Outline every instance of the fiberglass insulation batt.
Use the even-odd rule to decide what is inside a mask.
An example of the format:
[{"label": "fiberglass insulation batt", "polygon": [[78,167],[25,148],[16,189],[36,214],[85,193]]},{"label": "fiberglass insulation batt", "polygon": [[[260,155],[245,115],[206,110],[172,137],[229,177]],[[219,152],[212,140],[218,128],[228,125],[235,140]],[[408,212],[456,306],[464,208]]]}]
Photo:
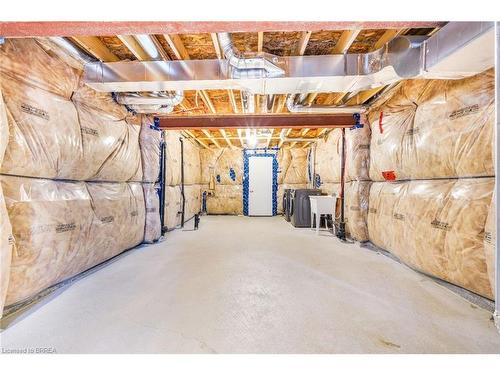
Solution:
[{"label": "fiberglass insulation batt", "polygon": [[145,208],[145,227],[144,242],[148,243],[152,243],[158,240],[161,236],[161,224],[159,212],[160,208],[160,202],[158,192],[158,188],[152,183],[143,183],[142,186],[144,194]]},{"label": "fiberglass insulation batt", "polygon": [[426,273],[473,291],[491,299],[492,293],[488,276],[483,240],[486,222],[494,184],[494,178],[470,178],[466,179],[421,180],[401,182],[379,182],[373,183],[370,190],[368,224],[369,237],[372,243],[389,251],[409,265]]},{"label": "fiberglass insulation batt", "polygon": [[[5,204],[5,201],[2,188],[0,183],[0,316],[1,318],[8,285],[11,259],[12,253],[12,242],[13,244],[12,230]],[[8,130],[7,118],[1,90],[0,91],[0,167],[1,167],[5,150],[8,140],[9,135]]]},{"label": "fiberglass insulation batt", "polygon": [[153,183],[159,180],[160,169],[161,137],[161,131],[153,128],[153,119],[143,115],[139,139],[142,161],[143,181]]},{"label": "fiberglass insulation batt", "polygon": [[80,72],[72,68],[63,62],[47,53],[34,39],[24,38],[17,39],[6,39],[0,50],[0,77],[1,75],[0,85],[13,81],[22,82],[33,87],[46,91],[59,96],[65,99],[69,100],[78,86],[80,77]]},{"label": "fiberglass insulation batt", "polygon": [[0,180],[5,196],[7,208],[12,225],[15,243],[12,258],[6,305],[10,305],[25,300],[48,287],[75,275],[120,253],[141,243],[143,239],[145,218],[144,199],[141,184],[135,183],[100,183],[68,182],[8,176],[0,176]]},{"label": "fiberglass insulation batt", "polygon": [[494,184],[494,177],[493,159],[494,89],[493,70],[475,76],[459,80],[416,80],[404,82],[393,95],[369,114],[372,133],[370,156],[370,177],[376,181],[393,180],[397,181],[372,184],[369,202],[368,231],[371,242],[393,253],[406,263],[424,272],[455,284],[492,299],[492,289],[487,272],[494,266],[488,252],[488,239],[496,235],[485,228]]},{"label": "fiberglass insulation batt", "polygon": [[369,117],[371,128],[370,178],[375,181],[418,179],[494,176],[492,155],[494,112],[494,72],[491,70],[476,76],[460,80],[407,81],[381,106],[371,111]]}]

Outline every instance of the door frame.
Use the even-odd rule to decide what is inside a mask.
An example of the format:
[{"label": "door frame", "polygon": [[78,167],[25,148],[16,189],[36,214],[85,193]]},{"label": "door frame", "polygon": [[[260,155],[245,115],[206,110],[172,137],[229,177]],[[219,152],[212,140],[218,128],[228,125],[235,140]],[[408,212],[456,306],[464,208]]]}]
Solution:
[{"label": "door frame", "polygon": [[243,181],[243,212],[244,216],[248,216],[249,206],[249,157],[272,157],[272,216],[277,216],[277,201],[278,181],[277,177],[278,171],[277,153],[280,148],[256,148],[254,149],[243,149],[243,162],[244,166]]}]

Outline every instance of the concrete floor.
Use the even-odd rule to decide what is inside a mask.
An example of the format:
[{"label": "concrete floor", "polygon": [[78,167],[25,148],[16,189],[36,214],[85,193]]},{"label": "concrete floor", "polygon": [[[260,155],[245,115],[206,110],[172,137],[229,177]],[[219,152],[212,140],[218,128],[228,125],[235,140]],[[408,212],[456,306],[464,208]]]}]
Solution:
[{"label": "concrete floor", "polygon": [[354,244],[342,244],[325,231],[318,237],[309,229],[295,229],[280,218],[202,217],[200,231],[176,231],[169,234],[164,242],[131,251],[107,266],[81,279],[57,294],[45,299],[14,320],[1,335],[2,349],[34,347],[54,348],[57,352],[112,353],[436,353],[500,353],[500,335],[490,319],[490,313],[475,306],[429,279],[384,256]]}]

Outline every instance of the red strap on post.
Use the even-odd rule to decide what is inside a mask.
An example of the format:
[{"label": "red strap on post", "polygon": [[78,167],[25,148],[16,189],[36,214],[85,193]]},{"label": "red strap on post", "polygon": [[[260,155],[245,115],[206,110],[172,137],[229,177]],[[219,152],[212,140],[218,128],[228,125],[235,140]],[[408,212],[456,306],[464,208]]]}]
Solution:
[{"label": "red strap on post", "polygon": [[382,121],[383,123],[383,113],[381,110],[379,117],[379,129],[381,135],[383,132]]}]

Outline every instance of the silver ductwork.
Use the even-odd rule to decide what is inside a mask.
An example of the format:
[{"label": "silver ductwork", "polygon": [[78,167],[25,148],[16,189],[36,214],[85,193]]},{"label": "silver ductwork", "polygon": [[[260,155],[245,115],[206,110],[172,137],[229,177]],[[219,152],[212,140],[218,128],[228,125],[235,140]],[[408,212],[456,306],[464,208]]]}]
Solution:
[{"label": "silver ductwork", "polygon": [[182,102],[184,98],[184,94],[183,91],[177,91],[173,93],[159,92],[145,94],[131,93],[117,93],[115,96],[116,100],[119,104],[128,105],[149,105],[166,106],[170,106],[174,107]]},{"label": "silver ductwork", "polygon": [[[235,50],[229,37],[222,35],[219,39],[224,45],[225,60],[142,61],[86,64],[84,79],[87,85],[99,91],[131,92],[193,90],[239,90],[253,94],[265,95],[286,94],[305,94],[323,92],[355,92],[392,84],[403,79],[417,78],[450,79],[462,78],[474,75],[494,66],[494,22],[451,22],[429,38],[404,36],[396,38],[377,51],[363,54],[274,57],[270,60],[260,56],[243,59]],[[292,110],[316,112],[315,106],[304,108],[292,106]],[[348,111],[347,106],[342,113]]]},{"label": "silver ductwork", "polygon": [[334,106],[310,105],[308,106],[300,104],[300,99],[296,104],[295,99],[295,95],[292,94],[287,97],[286,104],[288,111],[292,113],[336,113],[340,114],[357,113],[363,113],[366,111],[366,107],[362,106]]},{"label": "silver ductwork", "polygon": [[279,60],[276,56],[268,54],[261,54],[254,57],[243,57],[234,46],[231,37],[229,33],[218,33],[217,36],[219,44],[228,63],[230,68],[230,76],[234,78],[251,78],[272,77],[276,77],[284,75],[285,71],[273,63],[272,60],[276,62]]},{"label": "silver ductwork", "polygon": [[173,112],[174,108],[173,106],[150,105],[138,105],[134,104],[132,105],[127,105],[127,108],[137,113],[152,114],[168,114]]},{"label": "silver ductwork", "polygon": [[254,94],[251,93],[246,91],[242,91],[241,95],[243,110],[244,113],[251,114],[255,113],[255,98]]},{"label": "silver ductwork", "polygon": [[94,63],[98,61],[97,60],[78,47],[74,45],[71,41],[64,37],[50,37],[49,40],[67,53],[76,60],[83,65],[90,63]]}]

